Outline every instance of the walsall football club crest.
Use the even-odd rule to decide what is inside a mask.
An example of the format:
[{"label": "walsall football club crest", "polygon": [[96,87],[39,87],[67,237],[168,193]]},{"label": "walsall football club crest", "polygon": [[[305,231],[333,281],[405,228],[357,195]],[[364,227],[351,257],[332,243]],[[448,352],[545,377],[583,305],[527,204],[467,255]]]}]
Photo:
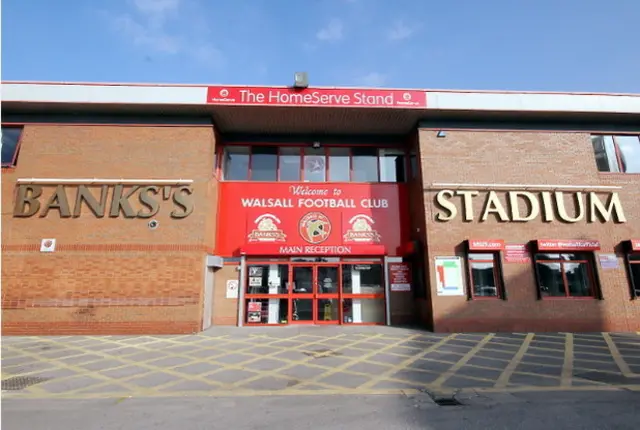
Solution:
[{"label": "walsall football club crest", "polygon": [[271,214],[263,214],[255,219],[256,228],[248,235],[249,242],[284,242],[286,238],[286,234],[277,226],[282,222],[277,217]]},{"label": "walsall football club crest", "polygon": [[379,242],[381,238],[378,232],[371,227],[376,222],[370,217],[363,214],[353,216],[349,221],[351,228],[347,230],[343,238],[345,242]]},{"label": "walsall football club crest", "polygon": [[302,238],[309,243],[314,244],[318,244],[327,240],[331,232],[331,223],[328,217],[322,213],[318,212],[312,212],[305,215],[300,219],[299,226],[299,233]]}]

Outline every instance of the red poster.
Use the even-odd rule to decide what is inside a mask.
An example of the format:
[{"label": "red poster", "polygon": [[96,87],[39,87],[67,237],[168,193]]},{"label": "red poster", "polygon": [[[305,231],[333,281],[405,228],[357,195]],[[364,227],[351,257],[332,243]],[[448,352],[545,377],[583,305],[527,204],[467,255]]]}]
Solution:
[{"label": "red poster", "polygon": [[469,239],[469,250],[474,251],[498,251],[504,249],[504,241],[495,239],[485,240]]},{"label": "red poster", "polygon": [[600,242],[596,240],[538,240],[537,243],[539,251],[593,251],[600,250]]},{"label": "red poster", "polygon": [[307,184],[224,182],[219,184],[220,196],[216,252],[221,256],[262,255],[402,255],[402,246],[408,241],[408,206],[405,184]]},{"label": "red poster", "polygon": [[531,258],[526,244],[506,244],[504,248],[504,261],[507,263],[516,263],[527,264],[531,262]]},{"label": "red poster", "polygon": [[391,291],[411,292],[411,274],[410,265],[407,263],[389,263],[388,268],[390,281],[389,279],[390,287]]},{"label": "red poster", "polygon": [[207,98],[207,103],[222,105],[251,105],[274,106],[304,106],[327,107],[367,107],[408,108],[427,108],[426,91],[406,90],[358,89],[311,88],[301,89],[286,88],[252,87],[212,86],[208,87]]},{"label": "red poster", "polygon": [[631,249],[634,251],[640,251],[640,240],[631,240]]}]

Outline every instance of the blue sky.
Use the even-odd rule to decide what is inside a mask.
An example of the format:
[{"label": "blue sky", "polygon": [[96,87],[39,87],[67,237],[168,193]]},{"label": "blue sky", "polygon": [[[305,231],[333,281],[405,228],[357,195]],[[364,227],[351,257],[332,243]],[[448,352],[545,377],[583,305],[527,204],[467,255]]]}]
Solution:
[{"label": "blue sky", "polygon": [[620,92],[640,92],[640,0],[245,0],[2,0],[2,80],[18,80],[289,85],[294,71],[308,71],[311,85],[517,90]]}]

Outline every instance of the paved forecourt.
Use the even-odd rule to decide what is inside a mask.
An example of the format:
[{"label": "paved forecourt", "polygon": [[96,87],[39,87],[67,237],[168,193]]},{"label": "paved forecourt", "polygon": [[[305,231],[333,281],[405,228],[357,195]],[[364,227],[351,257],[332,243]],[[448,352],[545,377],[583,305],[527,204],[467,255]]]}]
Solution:
[{"label": "paved forecourt", "polygon": [[466,391],[606,390],[625,389],[640,391],[640,334],[590,333],[556,333],[436,334],[418,330],[383,327],[286,327],[282,328],[216,328],[197,335],[167,336],[75,336],[53,337],[2,337],[2,397],[21,398],[114,398],[168,396],[241,396],[264,395],[352,394],[439,393]]}]

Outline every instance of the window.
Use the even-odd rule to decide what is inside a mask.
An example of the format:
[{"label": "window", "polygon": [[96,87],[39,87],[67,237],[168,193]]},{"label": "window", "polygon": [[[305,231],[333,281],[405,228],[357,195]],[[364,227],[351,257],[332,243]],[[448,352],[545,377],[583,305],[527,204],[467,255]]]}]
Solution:
[{"label": "window", "polygon": [[[238,145],[229,145],[223,149],[220,166],[222,179],[229,181],[254,181],[273,182],[278,181],[323,183],[328,182],[385,182],[394,183],[405,182],[409,179],[408,158],[403,149],[380,148],[373,147],[325,146],[318,148],[295,146],[256,145],[252,146]],[[415,156],[410,161],[416,165],[417,161]],[[411,168],[417,171],[417,165]]]},{"label": "window", "polygon": [[304,174],[303,178],[304,182],[325,182],[326,176],[326,159],[325,150],[321,148],[307,148],[304,149]]},{"label": "window", "polygon": [[224,153],[224,157],[223,172],[225,180],[247,180],[249,176],[249,167],[250,151],[249,147],[226,147]]},{"label": "window", "polygon": [[277,179],[278,148],[274,146],[257,146],[252,148],[251,161],[251,166],[250,179],[253,181],[276,181]]},{"label": "window", "polygon": [[640,298],[640,253],[632,253],[628,255],[628,259],[632,294],[634,298]]},{"label": "window", "polygon": [[334,147],[328,149],[329,153],[329,181],[338,182],[349,182],[350,178],[351,169],[350,156],[350,152],[349,148],[344,148]]},{"label": "window", "polygon": [[2,126],[1,131],[2,156],[1,162],[3,167],[11,167],[16,165],[19,149],[20,138],[22,131],[22,127],[16,127]]},{"label": "window", "polygon": [[406,176],[405,156],[404,151],[395,149],[380,149],[379,156],[380,182],[405,182]]},{"label": "window", "polygon": [[640,136],[636,135],[595,135],[591,137],[597,167],[600,172],[631,173],[640,173]]},{"label": "window", "polygon": [[376,148],[363,147],[361,148],[353,148],[352,153],[353,173],[352,180],[355,182],[378,182],[378,156]]},{"label": "window", "polygon": [[279,154],[279,181],[300,181],[301,159],[301,148],[297,147],[281,147]]},{"label": "window", "polygon": [[499,267],[499,253],[487,252],[483,253],[468,253],[468,265],[471,283],[471,287],[470,291],[472,299],[485,298],[501,298],[501,277]]},{"label": "window", "polygon": [[535,264],[538,281],[538,286],[540,294],[542,298],[577,298],[596,297],[595,279],[593,271],[592,258],[591,254],[577,253],[539,253],[535,255]]}]

